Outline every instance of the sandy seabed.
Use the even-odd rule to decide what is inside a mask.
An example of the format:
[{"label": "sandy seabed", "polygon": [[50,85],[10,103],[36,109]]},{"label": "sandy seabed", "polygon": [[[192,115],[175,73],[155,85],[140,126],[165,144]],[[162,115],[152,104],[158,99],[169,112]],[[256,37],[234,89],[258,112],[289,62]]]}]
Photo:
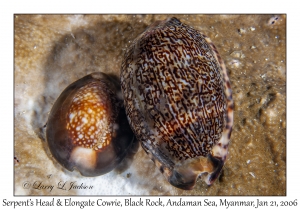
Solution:
[{"label": "sandy seabed", "polygon": [[[286,15],[281,15],[14,15],[14,106],[15,110],[14,139],[14,154],[15,158],[14,173],[14,195],[286,195]],[[173,16],[202,32],[211,38],[225,62],[232,86],[235,109],[234,114],[234,123],[228,159],[219,180],[209,187],[199,179],[194,190],[184,191],[171,186],[140,147],[134,152],[116,169],[102,176],[96,177],[83,177],[77,171],[71,172],[65,169],[51,156],[45,140],[45,125],[52,106],[59,95],[69,84],[90,73],[99,71],[119,76],[122,59],[127,46],[152,22]],[[69,189],[73,181],[73,186],[83,186]],[[59,189],[62,185],[66,189]]]}]

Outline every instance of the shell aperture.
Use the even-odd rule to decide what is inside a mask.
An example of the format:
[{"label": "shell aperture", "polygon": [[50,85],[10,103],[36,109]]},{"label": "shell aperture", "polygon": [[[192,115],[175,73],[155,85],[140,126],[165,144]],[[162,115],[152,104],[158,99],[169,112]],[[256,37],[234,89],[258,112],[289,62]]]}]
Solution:
[{"label": "shell aperture", "polygon": [[217,179],[222,169],[226,159],[233,121],[233,103],[229,80],[224,63],[210,39],[200,32],[174,18],[153,23],[140,35],[134,40],[125,53],[121,69],[121,85],[124,97],[124,102],[128,119],[136,137],[141,141],[141,145],[159,169],[173,186],[183,189],[192,189],[195,185],[196,181],[199,176],[209,185]]},{"label": "shell aperture", "polygon": [[49,115],[46,133],[47,141],[50,150],[54,158],[67,169],[73,171],[75,167],[83,176],[97,176],[109,172],[119,164],[125,156],[131,147],[133,139],[133,134],[126,118],[125,111],[122,98],[119,98],[120,92],[120,86],[117,81],[113,78],[103,73],[98,72],[86,76],[76,81],[67,87],[61,94],[56,101]]}]

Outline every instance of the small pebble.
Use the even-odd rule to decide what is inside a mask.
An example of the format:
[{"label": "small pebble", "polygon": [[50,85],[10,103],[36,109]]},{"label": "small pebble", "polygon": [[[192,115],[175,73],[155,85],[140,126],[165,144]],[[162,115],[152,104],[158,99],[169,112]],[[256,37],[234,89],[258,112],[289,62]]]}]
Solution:
[{"label": "small pebble", "polygon": [[249,172],[249,173],[252,177],[256,178],[253,172]]},{"label": "small pebble", "polygon": [[255,27],[250,27],[249,29],[252,31],[256,30],[255,29]]}]

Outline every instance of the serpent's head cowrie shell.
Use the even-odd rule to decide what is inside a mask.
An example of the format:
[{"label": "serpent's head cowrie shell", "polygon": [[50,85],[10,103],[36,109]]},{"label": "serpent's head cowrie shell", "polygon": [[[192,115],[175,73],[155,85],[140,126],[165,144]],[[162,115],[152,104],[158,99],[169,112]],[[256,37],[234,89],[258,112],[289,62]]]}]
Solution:
[{"label": "serpent's head cowrie shell", "polygon": [[133,134],[126,117],[122,98],[120,98],[121,93],[120,87],[114,79],[102,73],[93,73],[82,78],[71,84],[64,90],[56,101],[49,115],[46,133],[47,140],[51,153],[58,162],[72,172],[75,167],[83,176],[96,176],[101,175],[110,171],[118,165],[125,156],[133,141]]}]

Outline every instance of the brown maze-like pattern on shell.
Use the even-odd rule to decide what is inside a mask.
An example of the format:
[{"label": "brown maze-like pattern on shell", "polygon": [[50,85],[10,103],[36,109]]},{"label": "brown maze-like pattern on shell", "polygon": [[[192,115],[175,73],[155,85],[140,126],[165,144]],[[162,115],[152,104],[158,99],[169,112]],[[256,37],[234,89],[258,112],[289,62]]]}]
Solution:
[{"label": "brown maze-like pattern on shell", "polygon": [[210,39],[196,30],[180,22],[176,17],[165,21],[157,22],[152,25],[134,41],[126,52],[121,71],[121,81],[128,118],[137,138],[141,140],[143,148],[149,153],[158,158],[160,162],[170,168],[174,165],[173,161],[182,160],[199,156],[206,156],[210,153],[213,146],[219,141],[226,126],[230,138],[232,123],[228,111],[228,107],[233,108],[230,85],[225,66]]}]

